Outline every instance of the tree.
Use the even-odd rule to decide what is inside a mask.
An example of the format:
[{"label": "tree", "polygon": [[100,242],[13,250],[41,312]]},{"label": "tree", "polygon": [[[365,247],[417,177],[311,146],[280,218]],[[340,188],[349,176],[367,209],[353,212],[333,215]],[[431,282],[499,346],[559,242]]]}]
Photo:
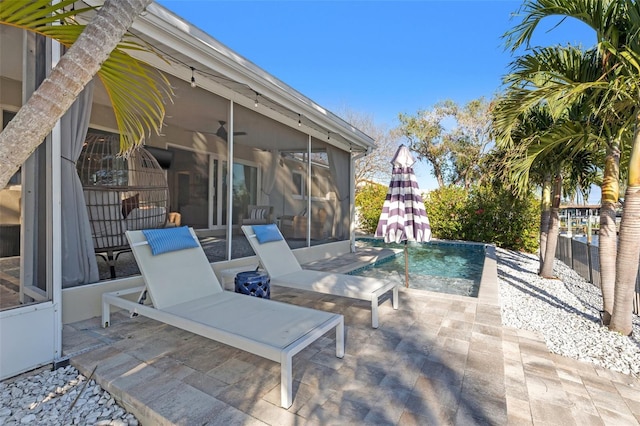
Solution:
[{"label": "tree", "polygon": [[[564,109],[554,117],[553,111],[556,105],[542,100],[525,110],[521,110],[524,91],[518,90],[522,85],[520,79],[516,79],[517,85],[509,87],[506,92],[497,102],[493,113],[494,119],[494,131],[497,147],[503,151],[502,156],[509,165],[504,177],[519,194],[527,194],[530,190],[530,176],[534,183],[542,187],[540,230],[540,276],[553,277],[553,267],[559,231],[559,207],[563,195],[574,190],[576,186],[590,187],[594,169],[587,150],[576,148],[569,154],[565,153],[562,145],[555,143],[567,135],[573,135],[577,133],[571,125],[575,122],[581,122],[580,108]],[[536,92],[535,79],[526,80],[527,90]],[[513,115],[514,111],[520,111],[518,116]],[[564,176],[570,177],[565,181]]]},{"label": "tree", "polygon": [[481,169],[481,160],[490,141],[490,132],[489,103],[481,98],[469,102],[463,108],[450,100],[438,103],[429,111],[418,111],[417,116],[399,115],[400,123],[399,132],[408,139],[410,149],[418,154],[418,160],[426,159],[432,166],[434,175],[440,188],[448,184],[462,185],[467,189],[482,176]]},{"label": "tree", "polygon": [[[640,116],[638,110],[638,97],[640,86],[637,75],[640,70],[640,42],[636,35],[640,27],[640,6],[637,1],[593,0],[531,0],[525,2],[521,9],[523,18],[519,24],[506,34],[507,44],[514,50],[529,43],[532,35],[540,22],[548,16],[572,17],[581,21],[593,29],[597,37],[597,46],[602,72],[597,78],[575,84],[559,81],[544,93],[546,98],[563,99],[570,105],[577,97],[586,97],[594,112],[606,111],[603,118],[601,115],[602,131],[598,136],[603,135],[609,142],[604,174],[603,205],[601,220],[610,221],[611,205],[617,201],[617,180],[612,177],[618,171],[616,165],[621,137],[630,130],[629,122],[635,128],[631,146],[625,202],[615,263],[614,299],[612,305],[608,299],[610,280],[607,273],[603,274],[603,294],[605,311],[602,322],[607,323],[608,309],[612,311],[609,327],[624,334],[630,334],[632,326],[632,300],[640,255],[640,166]],[[600,244],[612,241],[606,229]],[[600,260],[608,263],[612,259],[605,254]],[[601,223],[601,227],[610,228],[610,222]],[[610,128],[613,119],[616,125]]]},{"label": "tree", "polygon": [[373,138],[376,144],[376,148],[371,152],[361,157],[355,161],[355,185],[357,189],[364,184],[370,182],[376,182],[380,183],[389,181],[391,177],[391,161],[399,145],[397,138],[393,133],[382,126],[375,123],[371,116],[345,108],[339,114],[343,119],[369,136]]},{"label": "tree", "polygon": [[[551,213],[551,174],[543,167],[544,163],[538,162],[528,170],[528,182],[522,183],[523,173],[514,170],[526,153],[526,145],[522,144],[504,146],[498,139],[499,135],[494,135],[497,143],[487,154],[483,161],[483,179],[481,183],[490,182],[499,183],[502,190],[507,191],[518,200],[524,198],[532,196],[536,187],[542,188],[539,200],[539,211],[540,215],[538,229],[539,273],[543,265],[546,252],[546,245]],[[537,119],[545,118],[543,114],[534,114],[519,121],[520,127],[514,130],[524,133],[513,139],[527,136],[529,131],[526,127],[536,129],[544,127],[544,124],[538,123]],[[496,105],[500,106],[499,104],[502,99],[498,97]]]},{"label": "tree", "polygon": [[452,129],[450,139],[453,168],[452,184],[462,185],[468,190],[473,182],[477,182],[482,176],[481,170],[483,157],[491,140],[490,131],[491,127],[490,112],[490,104],[482,98],[468,102],[463,108],[455,107],[453,111],[456,123],[456,127]]},{"label": "tree", "polygon": [[89,9],[65,11],[65,7],[73,4],[73,0],[63,0],[51,6],[49,0],[38,0],[29,3],[31,7],[26,7],[23,1],[1,0],[0,5],[0,23],[16,26],[61,41],[63,45],[71,45],[50,74],[0,134],[0,188],[4,188],[11,177],[42,142],[57,122],[73,103],[79,94],[99,70],[103,69],[101,79],[110,92],[121,135],[121,150],[126,150],[141,143],[147,128],[159,129],[164,117],[163,96],[166,92],[157,78],[152,77],[149,70],[116,47],[138,49],[142,47],[130,42],[119,44],[135,19],[152,0],[107,0],[87,26],[78,25],[71,17]]},{"label": "tree", "polygon": [[[598,155],[606,149],[606,159],[599,163],[604,165],[604,180],[592,180],[592,184],[600,181],[602,192],[600,223],[600,240],[601,278],[603,293],[603,323],[608,324],[613,301],[617,240],[615,214],[618,204],[618,191],[620,147],[624,140],[628,140],[633,121],[620,119],[622,113],[631,106],[629,94],[620,94],[615,90],[616,82],[603,67],[604,59],[597,49],[583,50],[571,47],[552,47],[539,49],[532,49],[531,53],[518,58],[513,65],[514,72],[508,78],[512,89],[509,94],[511,98],[505,109],[516,111],[536,102],[554,103],[555,116],[573,107],[573,120],[566,120],[551,133],[538,153],[563,148],[555,155],[575,157],[577,150],[589,149]],[[513,117],[502,111],[507,121],[513,122]],[[585,188],[585,184],[581,182],[580,187]]]},{"label": "tree", "polygon": [[433,169],[432,172],[438,183],[439,188],[445,187],[445,180],[444,176],[449,154],[449,150],[444,139],[445,130],[441,122],[450,112],[449,106],[444,105],[438,105],[431,111],[418,111],[415,117],[404,114],[399,114],[399,119],[401,123],[399,130],[401,134],[409,140],[409,148],[418,154],[418,160],[426,159],[431,165]]},{"label": "tree", "polygon": [[512,250],[532,252],[538,248],[537,240],[538,234],[538,203],[531,192],[522,196],[514,194],[498,181],[485,180],[481,184],[473,185],[468,194],[465,219],[463,223],[465,240],[492,243],[500,247]]}]

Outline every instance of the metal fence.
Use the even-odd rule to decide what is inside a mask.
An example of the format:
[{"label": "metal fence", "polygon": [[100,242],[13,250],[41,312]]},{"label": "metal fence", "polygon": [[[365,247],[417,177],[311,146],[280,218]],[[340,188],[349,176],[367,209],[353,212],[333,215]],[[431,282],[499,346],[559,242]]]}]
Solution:
[{"label": "metal fence", "polygon": [[[556,258],[563,262],[577,272],[582,277],[589,282],[599,287],[601,286],[600,269],[600,263],[598,246],[577,240],[561,235],[558,239],[556,254]],[[636,287],[633,302],[633,311],[635,315],[640,315],[640,269],[636,279]]]}]

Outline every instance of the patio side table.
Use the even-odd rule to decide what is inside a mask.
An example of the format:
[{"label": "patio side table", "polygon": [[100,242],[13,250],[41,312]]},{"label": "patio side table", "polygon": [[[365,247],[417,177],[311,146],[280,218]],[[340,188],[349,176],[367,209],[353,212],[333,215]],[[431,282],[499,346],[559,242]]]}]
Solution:
[{"label": "patio side table", "polygon": [[238,273],[235,278],[235,292],[262,298],[270,299],[270,280],[269,275],[263,272],[255,271],[247,271]]}]

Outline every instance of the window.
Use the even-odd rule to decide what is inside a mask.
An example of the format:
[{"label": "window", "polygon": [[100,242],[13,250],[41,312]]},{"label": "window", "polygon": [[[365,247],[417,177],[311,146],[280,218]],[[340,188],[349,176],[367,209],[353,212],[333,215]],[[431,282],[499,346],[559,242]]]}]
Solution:
[{"label": "window", "polygon": [[[328,179],[324,176],[311,176],[311,196],[312,200],[322,200],[326,199],[328,188]],[[293,197],[296,199],[306,199],[307,190],[306,177],[303,173],[294,171],[292,172],[293,192]]]},{"label": "window", "polygon": [[305,180],[303,174],[299,172],[292,172],[293,192],[293,198],[300,199],[304,198],[305,190],[305,186],[304,184]]}]

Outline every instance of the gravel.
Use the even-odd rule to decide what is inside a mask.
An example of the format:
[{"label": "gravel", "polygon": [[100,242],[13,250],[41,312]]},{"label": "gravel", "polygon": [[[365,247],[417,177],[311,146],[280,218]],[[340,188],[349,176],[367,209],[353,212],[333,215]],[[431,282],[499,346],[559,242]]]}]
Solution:
[{"label": "gravel", "polygon": [[88,381],[72,365],[52,371],[44,368],[5,381],[0,384],[0,425],[58,425],[137,426],[139,423],[137,419],[117,404],[114,398],[93,380]]},{"label": "gravel", "polygon": [[612,331],[601,325],[599,312],[602,308],[601,289],[587,282],[565,264],[556,260],[554,264],[554,273],[557,279],[545,279],[536,274],[539,264],[537,256],[498,249],[498,270],[503,324],[510,327],[538,332],[543,336],[550,352],[579,360],[591,362],[596,365],[640,378],[640,317],[634,315],[632,336],[628,337]]},{"label": "gravel", "polygon": [[[537,276],[538,263],[537,256],[497,249],[499,282],[503,325],[538,332],[543,336],[550,351],[557,354],[588,362],[640,378],[640,317],[634,316],[633,335],[628,337],[612,332],[600,325],[599,314],[602,304],[599,288],[588,283],[563,263],[556,261],[553,271],[558,279],[547,279]],[[138,426],[138,420],[116,403],[113,397],[92,380],[88,380],[71,366],[53,371],[42,369],[0,382],[0,426],[11,425],[91,425]]]}]

